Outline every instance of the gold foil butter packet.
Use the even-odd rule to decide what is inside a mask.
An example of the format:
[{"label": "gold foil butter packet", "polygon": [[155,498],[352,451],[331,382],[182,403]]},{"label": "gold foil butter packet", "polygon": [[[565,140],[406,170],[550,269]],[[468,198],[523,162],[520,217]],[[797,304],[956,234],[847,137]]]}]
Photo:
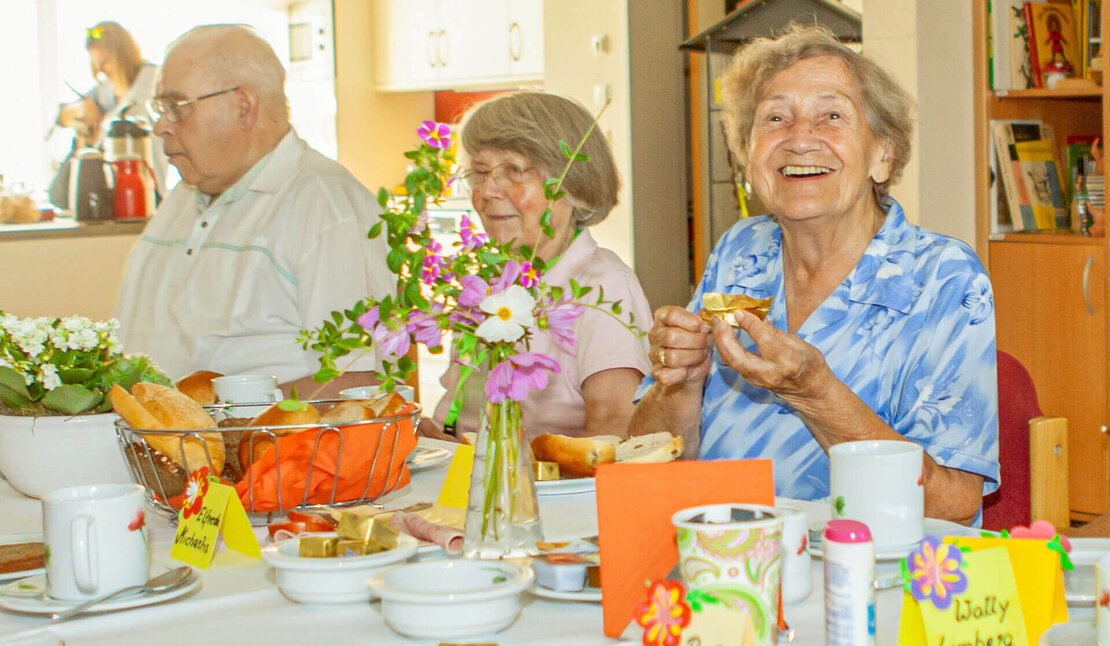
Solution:
[{"label": "gold foil butter packet", "polygon": [[337,529],[338,535],[344,539],[360,541],[364,547],[365,552],[369,554],[392,549],[396,547],[399,531],[381,518],[364,512],[343,511]]},{"label": "gold foil butter packet", "polygon": [[337,545],[339,540],[338,537],[318,536],[303,536],[298,541],[298,556],[312,558],[326,558],[336,556]]},{"label": "gold foil butter packet", "polygon": [[766,318],[772,303],[772,298],[757,299],[744,294],[729,294],[711,292],[703,294],[702,300],[703,310],[701,317],[707,324],[712,325],[714,318],[718,318],[731,325],[736,326],[734,319],[730,314],[735,311],[742,310],[752,313],[762,320]]}]

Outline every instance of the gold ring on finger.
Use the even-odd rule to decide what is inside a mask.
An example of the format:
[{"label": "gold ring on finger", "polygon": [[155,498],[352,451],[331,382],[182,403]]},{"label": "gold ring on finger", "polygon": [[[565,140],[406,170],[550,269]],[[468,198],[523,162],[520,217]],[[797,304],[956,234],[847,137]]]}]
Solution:
[{"label": "gold ring on finger", "polygon": [[659,354],[659,362],[662,367],[666,368],[667,366],[665,359],[665,349],[661,347]]}]

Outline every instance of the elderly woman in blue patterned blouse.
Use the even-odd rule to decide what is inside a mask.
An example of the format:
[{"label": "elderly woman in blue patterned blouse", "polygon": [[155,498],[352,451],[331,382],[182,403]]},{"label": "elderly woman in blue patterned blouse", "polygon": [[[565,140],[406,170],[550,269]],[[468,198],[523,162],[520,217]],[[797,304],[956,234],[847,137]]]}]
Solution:
[{"label": "elderly woman in blue patterned blouse", "polygon": [[[650,334],[652,375],[641,387],[630,431],[634,435],[665,428],[685,435],[689,454],[705,459],[772,457],[778,495],[813,500],[829,495],[828,447],[842,442],[865,439],[906,440],[924,445],[925,515],[970,523],[978,521],[982,495],[998,488],[995,329],[991,286],[977,257],[964,243],[911,225],[888,189],[909,160],[913,102],[891,77],[876,64],[844,47],[822,27],[798,27],[778,39],[756,41],[739,52],[722,82],[729,145],[771,215],[740,220],[718,242],[689,308],[664,307],[657,311]],[[739,332],[718,320],[712,329],[695,314],[706,292],[740,293],[774,300],[765,322],[746,312],[736,315]]]}]

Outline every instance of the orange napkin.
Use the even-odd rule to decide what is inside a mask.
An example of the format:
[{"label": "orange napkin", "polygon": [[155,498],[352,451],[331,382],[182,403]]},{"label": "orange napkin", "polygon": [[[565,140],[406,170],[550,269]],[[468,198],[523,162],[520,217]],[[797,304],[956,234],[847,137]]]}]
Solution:
[{"label": "orange napkin", "polygon": [[[342,431],[342,456],[339,433],[331,432],[320,433],[318,445],[313,456],[319,429],[307,430],[278,439],[277,446],[280,457],[280,484],[274,450],[270,450],[254,463],[236,486],[240,500],[248,511],[273,511],[278,509],[278,491],[280,486],[282,507],[288,508],[301,504],[307,494],[308,504],[325,504],[361,499],[373,499],[409,483],[410,475],[405,461],[416,445],[416,437],[410,416],[397,422],[349,425],[337,427]],[[412,411],[411,403],[400,414]]]},{"label": "orange napkin", "polygon": [[659,464],[605,464],[598,468],[596,479],[604,633],[611,638],[618,638],[633,618],[636,605],[646,599],[645,583],[665,578],[678,563],[678,554],[671,517],[679,510],[700,505],[730,503],[774,505],[773,461],[766,459],[723,461],[682,461]]}]

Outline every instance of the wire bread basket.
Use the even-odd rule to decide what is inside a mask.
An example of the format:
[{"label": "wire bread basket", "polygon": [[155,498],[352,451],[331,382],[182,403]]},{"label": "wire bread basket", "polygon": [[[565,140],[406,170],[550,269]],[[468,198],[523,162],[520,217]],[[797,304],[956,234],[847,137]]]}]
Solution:
[{"label": "wire bread basket", "polygon": [[[408,483],[409,475],[406,460],[415,448],[421,407],[413,402],[394,415],[347,423],[318,423],[290,426],[246,426],[248,419],[227,418],[228,403],[204,407],[214,420],[223,420],[222,427],[200,430],[137,430],[121,419],[116,422],[117,439],[133,481],[146,487],[148,504],[174,515],[189,495],[189,476],[206,466],[209,473],[234,486],[246,511],[255,519],[265,520],[293,509],[363,505]],[[342,400],[315,400],[304,402],[322,411]],[[271,403],[237,403],[232,406],[240,410],[248,406],[267,407]]]}]

